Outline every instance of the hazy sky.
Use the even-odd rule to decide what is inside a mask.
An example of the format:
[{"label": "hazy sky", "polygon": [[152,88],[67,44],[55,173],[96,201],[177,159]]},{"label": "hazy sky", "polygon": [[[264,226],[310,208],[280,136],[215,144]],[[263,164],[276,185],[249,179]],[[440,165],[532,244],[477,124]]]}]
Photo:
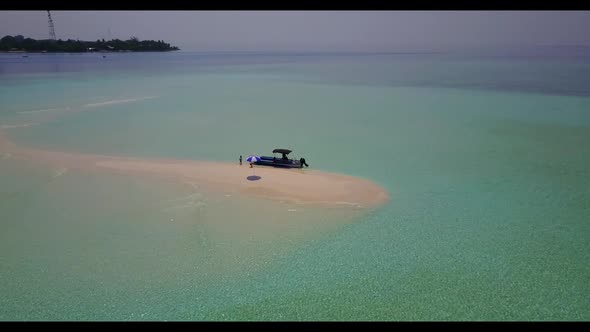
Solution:
[{"label": "hazy sky", "polygon": [[[590,45],[590,11],[356,11],[93,11],[53,11],[53,16],[57,38],[89,40],[116,38],[123,39],[136,36],[140,39],[162,39],[185,50],[360,50],[387,51],[405,48],[453,47],[460,45],[470,46],[531,45]],[[0,35],[21,35],[38,39],[48,38],[47,14],[43,11],[0,11]]]}]

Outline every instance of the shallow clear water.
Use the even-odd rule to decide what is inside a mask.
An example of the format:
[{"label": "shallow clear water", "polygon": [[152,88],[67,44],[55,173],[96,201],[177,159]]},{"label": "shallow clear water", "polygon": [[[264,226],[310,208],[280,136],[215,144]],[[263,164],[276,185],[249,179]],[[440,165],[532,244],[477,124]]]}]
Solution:
[{"label": "shallow clear water", "polygon": [[53,150],[141,157],[234,161],[241,155],[269,153],[275,147],[293,148],[297,157],[305,156],[312,168],[369,178],[389,190],[391,201],[375,211],[348,217],[340,211],[296,207],[241,197],[206,194],[195,188],[139,177],[93,174],[26,163],[0,155],[0,320],[479,320],[589,320],[590,236],[590,63],[589,59],[484,57],[435,54],[365,55],[205,54],[184,52],[160,54],[62,55],[0,56],[0,126],[18,144]]}]

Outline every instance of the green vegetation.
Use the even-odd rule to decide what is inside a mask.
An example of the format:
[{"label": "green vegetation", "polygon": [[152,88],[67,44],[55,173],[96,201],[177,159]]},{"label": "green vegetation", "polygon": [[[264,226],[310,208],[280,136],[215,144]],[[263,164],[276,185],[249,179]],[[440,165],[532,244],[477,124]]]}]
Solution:
[{"label": "green vegetation", "polygon": [[6,36],[0,39],[0,51],[9,52],[91,52],[118,52],[122,51],[139,52],[147,52],[154,51],[159,52],[180,50],[178,48],[162,41],[147,40],[141,41],[137,38],[133,37],[125,41],[117,39],[106,41],[104,39],[93,42],[68,39],[69,40],[37,40],[17,35],[19,36]]}]

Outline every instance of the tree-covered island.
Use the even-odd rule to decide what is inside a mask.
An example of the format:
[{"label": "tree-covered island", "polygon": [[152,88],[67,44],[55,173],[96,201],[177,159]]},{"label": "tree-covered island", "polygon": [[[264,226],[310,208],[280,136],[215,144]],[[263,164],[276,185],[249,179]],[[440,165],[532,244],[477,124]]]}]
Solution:
[{"label": "tree-covered island", "polygon": [[68,39],[69,40],[53,40],[49,39],[43,40],[36,40],[19,35],[15,36],[6,36],[0,39],[0,52],[20,52],[65,53],[96,52],[154,52],[175,51],[180,49],[175,46],[171,46],[163,41],[145,40],[141,41],[135,37],[125,40],[114,39],[109,41],[102,40],[90,41],[84,41]]}]

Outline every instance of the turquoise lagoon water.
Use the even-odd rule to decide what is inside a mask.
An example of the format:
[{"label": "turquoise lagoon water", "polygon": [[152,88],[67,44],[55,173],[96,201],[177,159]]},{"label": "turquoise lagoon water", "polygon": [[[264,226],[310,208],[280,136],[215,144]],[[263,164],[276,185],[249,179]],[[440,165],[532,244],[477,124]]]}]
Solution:
[{"label": "turquoise lagoon water", "polygon": [[294,206],[220,193],[211,195],[198,189],[143,177],[91,173],[43,166],[0,155],[0,320],[588,320],[590,316],[590,123],[590,62],[588,57],[502,57],[437,54],[342,55],[295,54],[212,54],[179,52],[163,54],[56,55],[0,56],[0,123],[5,134],[18,144],[51,150],[152,158],[170,158],[237,162],[238,155],[264,154],[276,147],[288,147],[307,159],[312,168],[371,179],[386,188],[392,198],[385,206],[351,217],[334,210]]}]

